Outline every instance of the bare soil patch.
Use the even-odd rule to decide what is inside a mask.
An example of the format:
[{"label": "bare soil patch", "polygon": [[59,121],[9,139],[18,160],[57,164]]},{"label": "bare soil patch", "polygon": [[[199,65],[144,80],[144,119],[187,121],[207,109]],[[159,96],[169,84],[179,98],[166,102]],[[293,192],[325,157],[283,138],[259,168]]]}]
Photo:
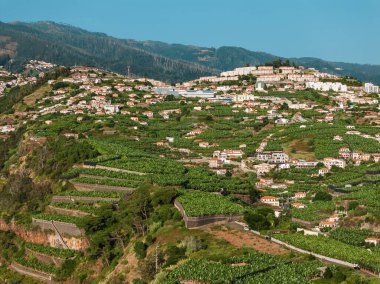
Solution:
[{"label": "bare soil patch", "polygon": [[275,255],[280,255],[285,254],[290,252],[281,246],[277,244],[264,239],[252,233],[228,228],[224,227],[220,227],[222,228],[217,227],[207,228],[208,232],[217,237],[225,240],[237,247],[244,247],[242,246],[250,247],[260,252]]}]

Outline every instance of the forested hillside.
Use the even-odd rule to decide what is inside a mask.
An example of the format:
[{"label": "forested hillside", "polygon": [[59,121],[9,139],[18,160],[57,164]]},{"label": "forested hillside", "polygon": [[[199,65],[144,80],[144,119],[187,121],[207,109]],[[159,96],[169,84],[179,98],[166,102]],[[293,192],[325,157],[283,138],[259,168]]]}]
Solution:
[{"label": "forested hillside", "polygon": [[[256,52],[238,47],[227,47],[211,48],[178,44],[171,44],[155,41],[140,41],[114,38],[102,33],[89,32],[79,28],[52,22],[46,22],[24,23],[20,22],[10,23],[0,23],[0,65],[4,65],[18,71],[26,60],[37,59],[68,66],[73,65],[86,65],[100,67],[116,72],[126,74],[129,66],[132,73],[138,76],[144,76],[170,82],[179,82],[217,73],[246,65],[259,65],[281,57],[262,52]],[[325,61],[317,58],[291,58],[290,60],[299,65],[316,68],[322,71],[342,75],[349,75],[354,76],[361,80],[380,84],[380,65],[365,65]]]}]

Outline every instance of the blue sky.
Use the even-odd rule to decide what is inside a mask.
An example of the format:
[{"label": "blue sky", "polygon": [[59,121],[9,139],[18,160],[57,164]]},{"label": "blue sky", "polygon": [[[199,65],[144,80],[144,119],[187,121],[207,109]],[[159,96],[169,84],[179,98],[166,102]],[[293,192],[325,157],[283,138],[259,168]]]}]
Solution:
[{"label": "blue sky", "polygon": [[215,0],[109,0],[105,1],[95,0],[0,0],[0,22],[50,20],[69,24],[93,31],[103,32],[116,37],[143,40],[159,40],[164,42],[190,44],[211,47],[228,46],[239,46],[256,51],[263,51],[286,57],[300,57],[307,56],[323,58],[328,60],[361,63],[380,64],[380,0]]}]

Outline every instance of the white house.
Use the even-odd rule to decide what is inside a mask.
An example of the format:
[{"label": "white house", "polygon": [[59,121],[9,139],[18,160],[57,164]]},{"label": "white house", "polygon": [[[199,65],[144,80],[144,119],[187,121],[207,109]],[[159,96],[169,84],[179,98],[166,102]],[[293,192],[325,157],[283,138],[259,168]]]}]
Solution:
[{"label": "white house", "polygon": [[295,195],[295,197],[293,198],[297,199],[301,199],[306,197],[306,192],[296,192]]},{"label": "white house", "polygon": [[374,244],[376,247],[380,242],[380,238],[372,237],[367,238],[365,239],[365,243]]},{"label": "white house", "polygon": [[329,170],[328,168],[322,168],[318,170],[318,174],[319,176],[323,176],[330,171]]},{"label": "white house", "polygon": [[260,201],[263,203],[273,206],[275,206],[279,207],[280,205],[279,198],[271,196],[265,196],[261,197]]},{"label": "white house", "polygon": [[333,228],[337,227],[337,223],[336,222],[326,221],[322,221],[319,223],[319,227],[322,228]]},{"label": "white house", "polygon": [[292,203],[291,206],[295,208],[302,209],[306,208],[306,205],[305,205],[301,203],[295,202],[296,203]]},{"label": "white house", "polygon": [[209,159],[209,167],[212,168],[217,168],[223,166],[224,162],[224,160],[222,159],[216,158],[213,158]]}]

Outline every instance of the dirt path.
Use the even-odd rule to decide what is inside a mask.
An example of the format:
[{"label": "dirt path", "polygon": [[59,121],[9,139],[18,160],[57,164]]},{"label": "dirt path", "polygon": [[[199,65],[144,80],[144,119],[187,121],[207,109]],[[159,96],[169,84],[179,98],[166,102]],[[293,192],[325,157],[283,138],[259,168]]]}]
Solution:
[{"label": "dirt path", "polygon": [[221,238],[227,241],[233,245],[239,247],[244,247],[242,246],[251,247],[260,252],[266,253],[274,255],[279,255],[289,253],[289,250],[286,249],[279,245],[259,237],[249,232],[241,231],[234,229],[228,228],[223,226],[222,228],[216,227],[212,227],[207,229],[210,233],[219,238]]}]

